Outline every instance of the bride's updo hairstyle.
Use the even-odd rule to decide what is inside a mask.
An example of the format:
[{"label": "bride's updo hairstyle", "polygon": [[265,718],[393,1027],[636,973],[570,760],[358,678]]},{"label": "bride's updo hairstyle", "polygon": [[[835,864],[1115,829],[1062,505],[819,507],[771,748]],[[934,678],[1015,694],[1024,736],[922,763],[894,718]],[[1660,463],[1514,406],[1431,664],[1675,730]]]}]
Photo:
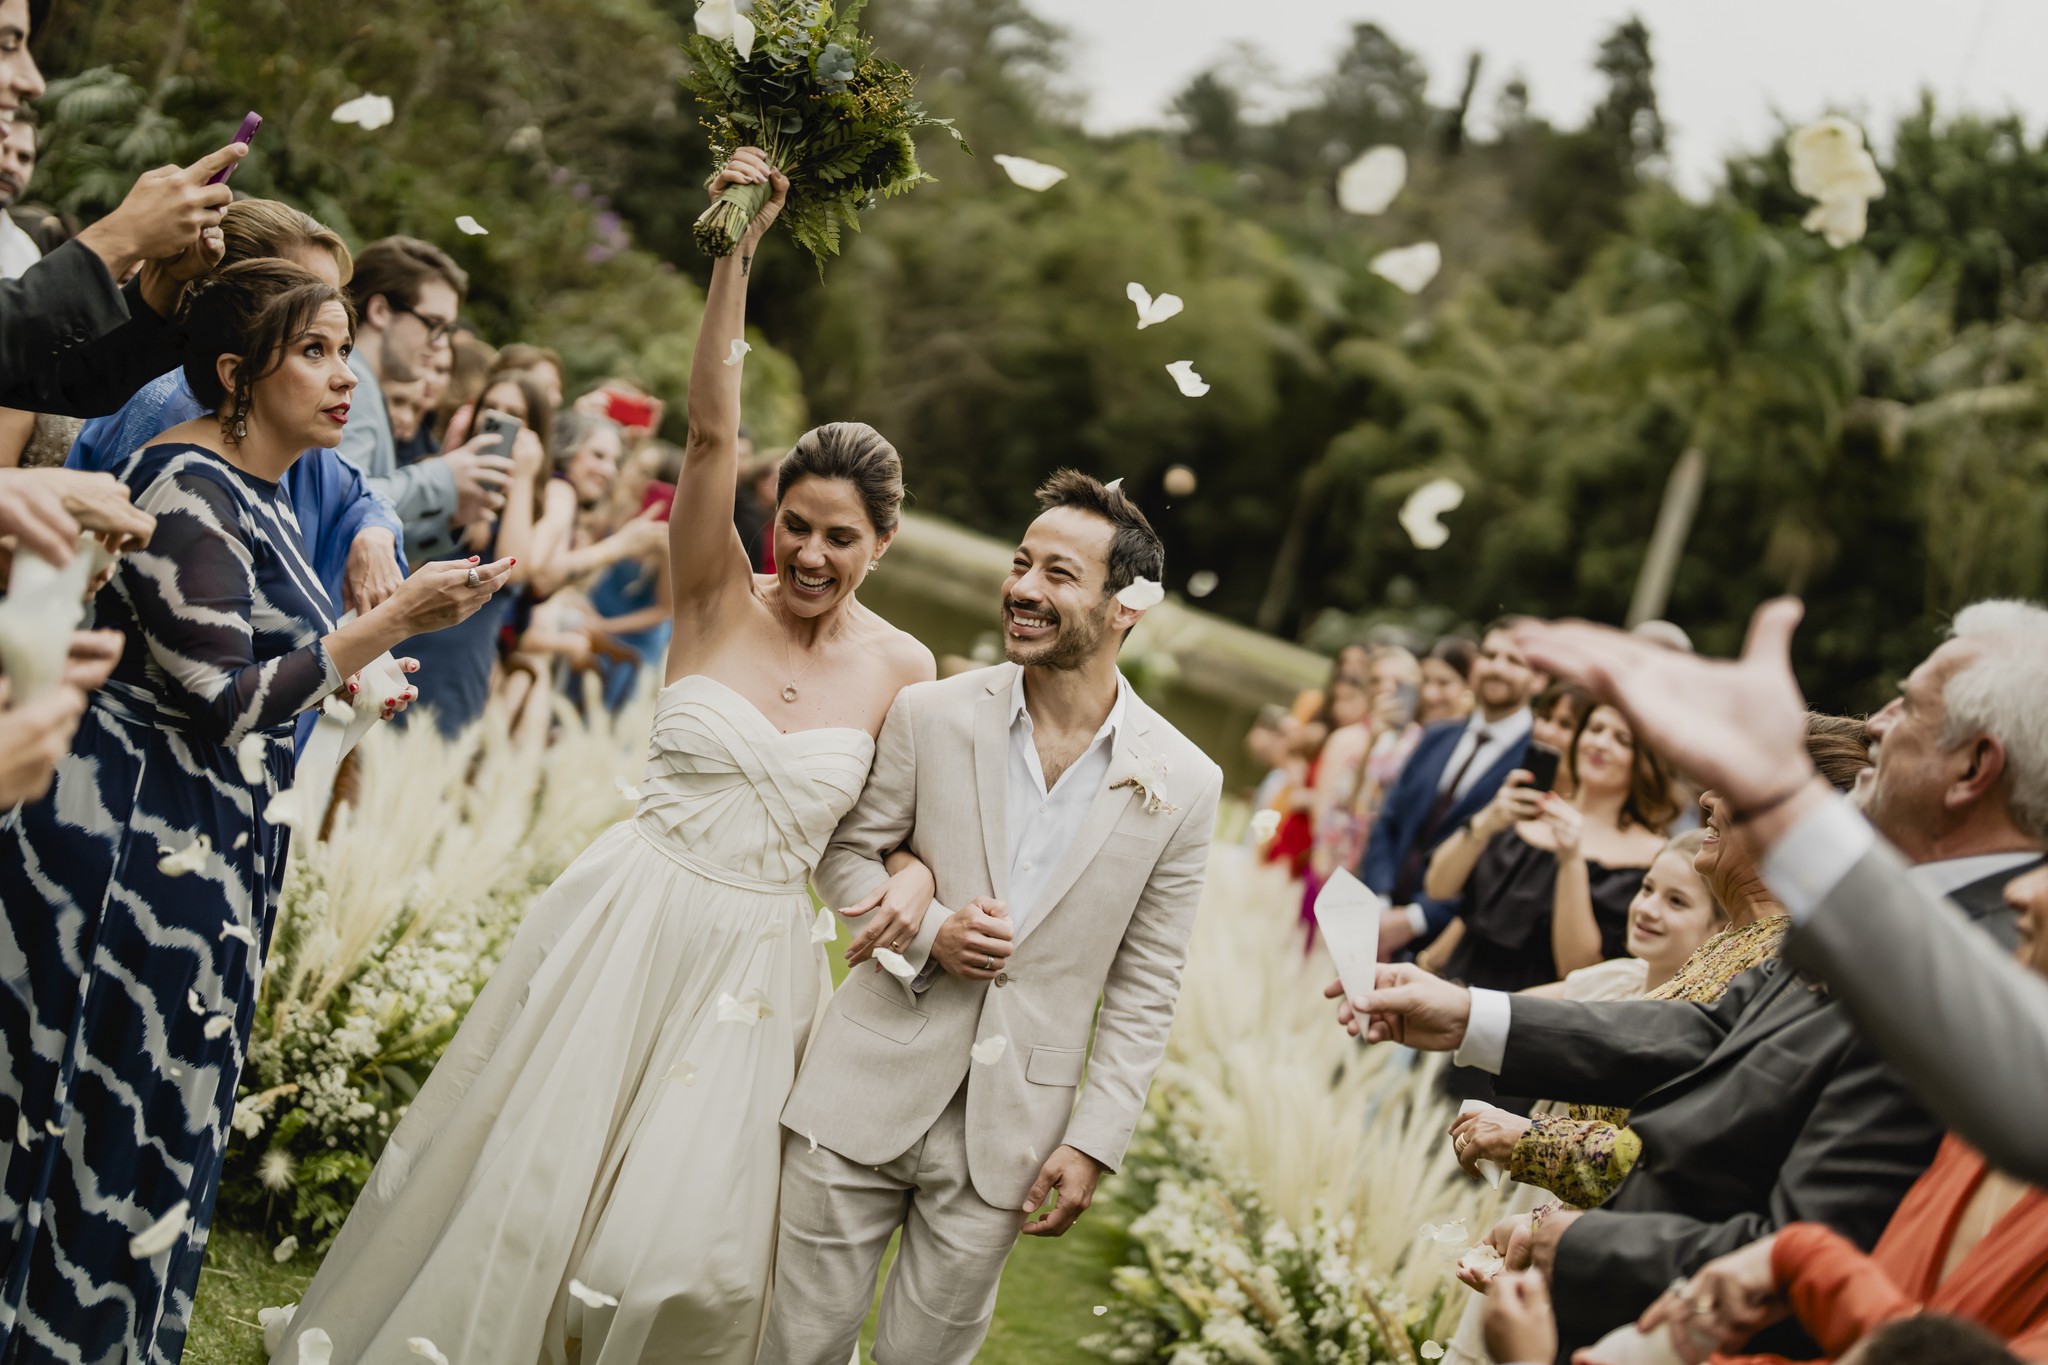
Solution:
[{"label": "bride's updo hairstyle", "polygon": [[904,492],[900,457],[894,447],[873,428],[863,423],[839,422],[817,427],[803,435],[780,464],[777,485],[778,504],[795,484],[806,478],[837,479],[850,483],[860,495],[868,517],[878,536],[887,536],[897,528]]}]

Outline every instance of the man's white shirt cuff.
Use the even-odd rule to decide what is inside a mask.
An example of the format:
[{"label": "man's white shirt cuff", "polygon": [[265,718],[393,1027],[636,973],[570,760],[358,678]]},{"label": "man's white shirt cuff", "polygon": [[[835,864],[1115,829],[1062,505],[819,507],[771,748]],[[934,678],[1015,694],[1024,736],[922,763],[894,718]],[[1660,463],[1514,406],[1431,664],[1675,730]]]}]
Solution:
[{"label": "man's white shirt cuff", "polygon": [[1480,988],[1470,989],[1470,1006],[1464,1040],[1453,1056],[1453,1063],[1498,1075],[1504,1064],[1505,1048],[1511,1023],[1511,1003],[1508,993]]},{"label": "man's white shirt cuff", "polygon": [[1844,797],[1829,801],[1801,819],[1764,856],[1759,867],[1766,884],[1784,905],[1794,926],[1803,923],[1876,843],[1874,827]]},{"label": "man's white shirt cuff", "polygon": [[1427,914],[1421,904],[1410,904],[1405,909],[1405,915],[1414,937],[1420,938],[1428,933],[1429,925]]}]

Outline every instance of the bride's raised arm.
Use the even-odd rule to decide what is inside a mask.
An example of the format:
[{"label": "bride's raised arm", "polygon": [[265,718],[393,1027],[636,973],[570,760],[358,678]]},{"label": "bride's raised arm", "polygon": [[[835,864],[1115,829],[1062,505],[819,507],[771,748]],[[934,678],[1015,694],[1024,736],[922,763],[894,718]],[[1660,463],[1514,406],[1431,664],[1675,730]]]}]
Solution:
[{"label": "bride's raised arm", "polygon": [[671,572],[678,615],[697,615],[730,589],[747,585],[752,566],[732,521],[736,493],[743,362],[734,357],[734,342],[743,339],[748,276],[756,248],[785,203],[789,184],[757,148],[741,148],[708,186],[714,200],[731,184],[769,184],[772,194],[732,254],[714,262],[691,372],[685,452],[670,524]]}]

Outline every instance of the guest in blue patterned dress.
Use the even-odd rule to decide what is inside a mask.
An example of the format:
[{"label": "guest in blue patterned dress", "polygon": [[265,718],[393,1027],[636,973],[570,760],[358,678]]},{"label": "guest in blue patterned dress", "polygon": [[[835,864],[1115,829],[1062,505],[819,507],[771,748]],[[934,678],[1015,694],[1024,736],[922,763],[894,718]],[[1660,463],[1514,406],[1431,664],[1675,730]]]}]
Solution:
[{"label": "guest in blue patterned dress", "polygon": [[121,476],[157,527],[147,550],[127,557],[94,604],[98,624],[120,630],[126,644],[112,678],[93,698],[50,793],[0,821],[0,1040],[7,1050],[0,1081],[0,1359],[174,1362],[181,1356],[286,851],[287,833],[266,811],[294,779],[293,718],[402,639],[470,616],[504,580],[509,564],[427,564],[379,606],[338,630],[281,482],[302,451],[334,445],[356,382],[346,363],[353,321],[339,292],[296,265],[264,259],[231,266],[195,288],[186,310],[188,383],[208,412],[131,455]]}]

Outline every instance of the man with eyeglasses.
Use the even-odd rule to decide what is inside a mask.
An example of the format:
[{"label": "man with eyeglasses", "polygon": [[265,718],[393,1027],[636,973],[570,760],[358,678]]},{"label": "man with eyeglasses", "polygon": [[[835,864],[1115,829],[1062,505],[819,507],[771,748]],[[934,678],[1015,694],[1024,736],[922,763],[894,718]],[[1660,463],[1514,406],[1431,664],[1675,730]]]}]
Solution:
[{"label": "man with eyeglasses", "polygon": [[358,312],[356,347],[349,361],[360,382],[338,452],[360,470],[371,487],[391,501],[404,525],[406,552],[411,565],[456,555],[459,529],[502,509],[512,468],[509,458],[486,453],[496,442],[486,435],[453,450],[406,465],[399,464],[383,384],[411,382],[425,367],[429,351],[445,339],[454,325],[467,287],[467,275],[440,248],[416,238],[397,236],[373,242],[357,255],[349,290]]}]

